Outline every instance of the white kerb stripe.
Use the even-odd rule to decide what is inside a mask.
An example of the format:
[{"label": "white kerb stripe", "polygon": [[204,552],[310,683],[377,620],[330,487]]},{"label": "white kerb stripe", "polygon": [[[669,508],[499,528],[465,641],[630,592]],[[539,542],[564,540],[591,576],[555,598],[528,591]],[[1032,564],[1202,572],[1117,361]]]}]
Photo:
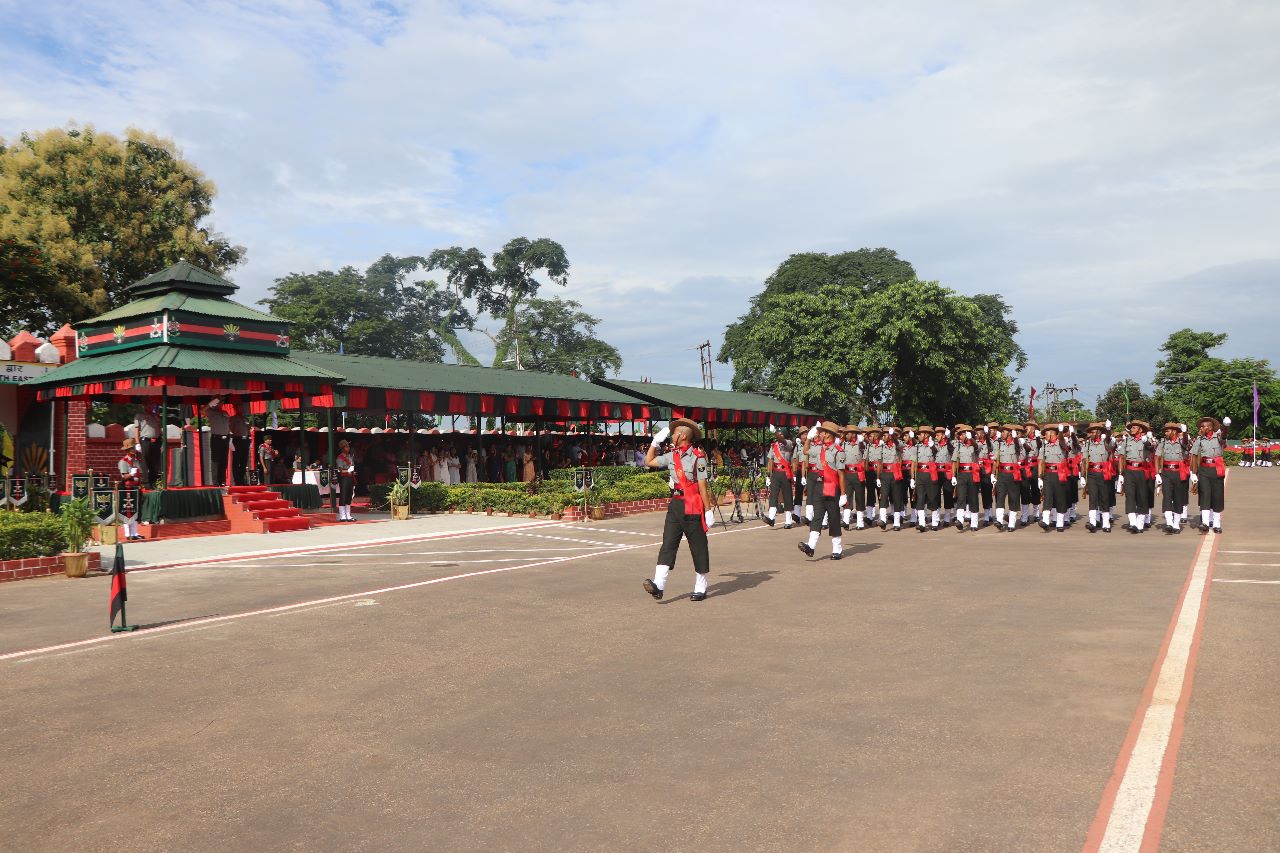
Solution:
[{"label": "white kerb stripe", "polygon": [[1210,533],[1203,540],[1156,685],[1118,790],[1099,851],[1139,851],[1154,802],[1156,789],[1188,668],[1191,648],[1201,608],[1215,533]]}]

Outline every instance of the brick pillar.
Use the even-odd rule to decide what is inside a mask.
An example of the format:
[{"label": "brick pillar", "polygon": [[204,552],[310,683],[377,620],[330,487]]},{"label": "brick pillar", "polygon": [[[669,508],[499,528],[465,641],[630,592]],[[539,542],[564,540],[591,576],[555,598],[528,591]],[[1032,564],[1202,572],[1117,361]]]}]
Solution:
[{"label": "brick pillar", "polygon": [[[84,401],[73,400],[56,403],[54,415],[54,433],[56,457],[55,471],[61,470],[65,465],[66,477],[61,486],[62,491],[70,492],[71,483],[70,478],[73,474],[83,472],[88,466],[86,426],[87,422],[88,404]],[[66,447],[63,446],[63,422],[64,418],[66,422]]]},{"label": "brick pillar", "polygon": [[65,325],[50,337],[50,342],[60,351],[61,363],[65,364],[77,359],[77,337],[75,332],[69,325]]}]

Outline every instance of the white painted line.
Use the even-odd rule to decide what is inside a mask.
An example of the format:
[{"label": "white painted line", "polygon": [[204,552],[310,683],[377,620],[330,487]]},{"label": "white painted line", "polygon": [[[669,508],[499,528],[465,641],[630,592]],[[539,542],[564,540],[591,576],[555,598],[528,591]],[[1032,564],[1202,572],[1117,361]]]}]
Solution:
[{"label": "white painted line", "polygon": [[1246,550],[1235,550],[1221,549],[1218,553],[1229,554],[1280,554],[1280,551],[1268,551]]},{"label": "white painted line", "polygon": [[401,552],[391,553],[371,552],[367,553],[355,552],[343,556],[375,557],[434,556],[456,554],[503,553],[537,553],[563,551],[591,550],[597,546],[549,546],[537,548],[499,548],[414,552]]},{"label": "white painted line", "polygon": [[547,535],[543,534],[526,533],[521,531],[505,531],[506,535],[535,538],[559,541],[584,543],[589,545],[604,546],[613,546],[617,544],[613,542]]},{"label": "white painted line", "polygon": [[1216,533],[1208,533],[1202,542],[1157,679],[1156,684],[1122,778],[1098,849],[1106,853],[1140,850],[1155,800],[1156,791],[1191,659],[1192,645],[1200,615]]},{"label": "white painted line", "polygon": [[657,534],[644,531],[638,531],[614,529],[579,525],[567,525],[563,525],[564,529],[583,531],[595,531],[631,535],[661,538],[661,534]]},{"label": "white painted line", "polygon": [[1280,563],[1258,563],[1236,562],[1220,562],[1216,565],[1225,566],[1239,566],[1262,567],[1280,567]]},{"label": "white painted line", "polygon": [[1213,582],[1218,583],[1253,584],[1268,585],[1280,585],[1280,580],[1241,579],[1235,579],[1215,578]]},{"label": "white painted line", "polygon": [[[122,642],[140,638],[145,639],[183,630],[191,630],[226,622],[249,618],[310,609],[335,603],[367,598],[378,595],[426,587],[447,582],[552,565],[605,553],[609,554],[641,548],[650,548],[658,543],[647,542],[633,545],[619,546],[607,551],[590,554],[569,555],[513,566],[491,568],[374,589],[255,610],[176,622],[147,629],[143,631],[115,633],[33,649],[0,654],[0,662],[7,661],[23,662],[50,653],[96,646],[109,642]],[[709,533],[708,537],[766,529],[761,526]]]}]

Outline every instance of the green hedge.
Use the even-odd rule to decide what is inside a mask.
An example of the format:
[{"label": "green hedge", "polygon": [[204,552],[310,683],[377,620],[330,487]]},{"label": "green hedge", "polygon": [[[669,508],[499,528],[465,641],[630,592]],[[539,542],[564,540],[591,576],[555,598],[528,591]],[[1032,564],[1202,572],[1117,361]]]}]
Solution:
[{"label": "green hedge", "polygon": [[[591,469],[593,476],[593,486],[597,487],[609,485],[618,481],[648,474],[650,469],[628,466],[600,466]],[[547,479],[572,483],[576,469],[572,468],[560,468],[548,472]]]},{"label": "green hedge", "polygon": [[[476,512],[490,510],[501,512],[551,514],[581,501],[581,495],[574,490],[571,478],[556,477],[527,483],[475,483],[447,485],[435,482],[424,482],[410,490],[410,512],[437,512],[451,509]],[[665,473],[620,468],[594,470],[626,471],[630,473],[605,479],[603,486],[594,486],[589,495],[589,504],[596,504],[667,497],[670,493]],[[376,509],[385,510],[389,508],[390,484],[382,484],[370,488],[371,505]]]},{"label": "green hedge", "polygon": [[24,513],[0,512],[0,560],[20,559],[33,557],[54,556],[64,551],[67,537],[65,526],[59,516],[43,513]]}]

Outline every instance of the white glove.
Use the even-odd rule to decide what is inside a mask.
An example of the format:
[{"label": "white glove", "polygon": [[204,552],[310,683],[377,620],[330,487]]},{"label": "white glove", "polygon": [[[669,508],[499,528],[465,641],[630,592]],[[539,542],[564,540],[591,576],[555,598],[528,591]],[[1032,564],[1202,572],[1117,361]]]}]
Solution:
[{"label": "white glove", "polygon": [[773,424],[769,424],[768,427],[769,432],[772,434],[776,433],[776,429]]},{"label": "white glove", "polygon": [[659,432],[654,435],[651,442],[651,446],[657,448],[670,436],[670,429],[667,427],[663,427]]},{"label": "white glove", "polygon": [[847,505],[848,499],[846,494],[841,494],[839,498],[838,505],[843,508]]},{"label": "white glove", "polygon": [[1233,423],[1229,416],[1222,419],[1222,424],[1225,426],[1229,426]]},{"label": "white glove", "polygon": [[818,429],[816,425],[808,431],[807,436],[808,440],[812,441],[816,436]]},{"label": "white glove", "polygon": [[1188,428],[1186,423],[1182,423],[1178,426],[1180,426],[1180,432],[1184,434],[1186,433]]},{"label": "white glove", "polygon": [[1112,427],[1112,421],[1108,418],[1105,422],[1105,430],[1110,431]]},{"label": "white glove", "polygon": [[860,433],[857,437],[857,444],[861,444],[865,443],[865,438],[866,437],[861,434]]},{"label": "white glove", "polygon": [[1123,474],[1117,478],[1116,483],[1116,490],[1117,494],[1123,493],[1124,481]]},{"label": "white glove", "polygon": [[129,471],[130,476],[137,476],[139,472],[139,468],[135,466],[130,468]]},{"label": "white glove", "polygon": [[1194,484],[1198,482],[1198,475],[1192,471],[1190,474],[1190,484]]},{"label": "white glove", "polygon": [[705,520],[707,527],[712,527],[715,525],[714,510],[710,509],[705,512]]},{"label": "white glove", "polygon": [[955,488],[958,484],[957,478],[956,477],[952,477],[950,481],[950,485]]},{"label": "white glove", "polygon": [[814,511],[812,504],[808,504],[805,509],[805,513],[807,520],[812,521],[813,517]]},{"label": "white glove", "polygon": [[879,488],[883,488],[884,484],[882,478],[877,478],[877,487]]},{"label": "white glove", "polygon": [[997,484],[997,475],[993,474],[990,477],[990,482],[993,486]]},{"label": "white glove", "polygon": [[946,428],[945,427],[944,432],[945,437],[949,439],[952,435],[950,428]]},{"label": "white glove", "polygon": [[348,466],[347,473],[354,473],[355,469],[354,465],[353,465],[349,467]]},{"label": "white glove", "polygon": [[1042,478],[1038,478],[1037,484],[1038,488],[1042,491],[1044,490],[1044,482]]},{"label": "white glove", "polygon": [[1162,475],[1157,474],[1154,481],[1156,487],[1162,486],[1163,482]]},{"label": "white glove", "polygon": [[805,476],[801,476],[799,480],[799,481],[802,486],[807,484],[806,483],[806,478]]}]

